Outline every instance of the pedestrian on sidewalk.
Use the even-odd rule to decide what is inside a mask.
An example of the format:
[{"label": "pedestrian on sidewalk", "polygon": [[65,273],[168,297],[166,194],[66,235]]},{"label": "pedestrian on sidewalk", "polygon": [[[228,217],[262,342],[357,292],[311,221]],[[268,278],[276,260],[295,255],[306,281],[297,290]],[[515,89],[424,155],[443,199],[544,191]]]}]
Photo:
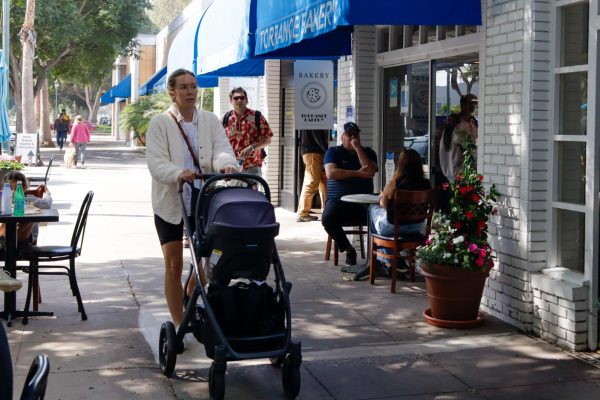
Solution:
[{"label": "pedestrian on sidewalk", "polygon": [[[193,72],[179,68],[168,77],[168,92],[173,102],[167,111],[152,118],[147,131],[147,163],[152,179],[152,204],[154,215],[154,220],[165,262],[164,287],[167,304],[174,324],[178,327],[183,318],[184,302],[184,293],[181,281],[183,266],[183,211],[178,199],[178,185],[187,182],[199,189],[201,184],[195,175],[201,173],[234,173],[238,171],[237,161],[220,121],[213,113],[195,109],[198,90],[196,77]],[[185,184],[183,194],[187,214],[191,216],[192,186]],[[190,297],[196,282],[191,279],[185,291]],[[190,222],[196,219],[191,217]]]},{"label": "pedestrian on sidewalk", "polygon": [[76,152],[75,161],[74,165],[76,166],[79,159],[81,164],[80,163],[81,168],[85,169],[85,159],[86,147],[90,140],[90,133],[89,129],[87,125],[84,121],[82,115],[77,115],[71,132],[71,143],[75,146]]},{"label": "pedestrian on sidewalk", "polygon": [[70,123],[70,116],[67,114],[65,109],[62,109],[61,113],[54,122],[54,129],[56,133],[56,138],[57,144],[60,150],[62,150],[66,141]]},{"label": "pedestrian on sidewalk", "polygon": [[248,101],[248,97],[246,92],[242,87],[237,87],[230,91],[229,98],[233,109],[226,113],[223,119],[223,125],[232,147],[235,155],[241,164],[243,173],[251,174],[261,176],[261,170],[266,153],[264,150],[271,142],[272,132],[266,119],[259,111],[253,110],[247,107]]},{"label": "pedestrian on sidewalk", "polygon": [[322,210],[325,206],[326,195],[325,180],[323,179],[323,161],[324,155],[328,148],[329,130],[300,130],[300,149],[303,161],[305,165],[304,180],[299,201],[297,222],[308,222],[317,220],[319,218],[310,215],[314,195],[320,191],[321,205]]}]

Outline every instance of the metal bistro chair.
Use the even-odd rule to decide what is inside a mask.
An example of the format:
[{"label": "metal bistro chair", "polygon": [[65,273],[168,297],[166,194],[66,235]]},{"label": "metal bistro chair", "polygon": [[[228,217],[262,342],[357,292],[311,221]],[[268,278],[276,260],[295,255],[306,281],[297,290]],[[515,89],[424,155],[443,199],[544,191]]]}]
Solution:
[{"label": "metal bistro chair", "polygon": [[[38,354],[32,363],[26,378],[24,384],[20,399],[23,400],[44,400],[48,377],[50,368],[48,356],[44,354]],[[13,369],[8,340],[3,325],[0,325],[0,399],[12,399],[13,395]]]},{"label": "metal bistro chair", "polygon": [[[44,177],[38,176],[31,177],[29,178],[30,186],[34,186],[30,184],[33,182],[41,182],[45,185],[47,186],[47,183],[49,176],[50,171],[53,164],[54,155],[52,155],[49,160],[48,163]],[[40,197],[42,196],[37,196]]]},{"label": "metal bistro chair", "polygon": [[[411,280],[415,280],[415,252],[418,247],[425,244],[425,240],[430,235],[432,217],[435,205],[436,191],[432,189],[419,191],[403,190],[396,190],[394,196],[394,235],[389,237],[376,234],[372,232],[370,250],[370,282],[373,286],[375,279],[375,264],[377,256],[391,260],[391,292],[395,293],[396,287],[398,259],[405,259],[408,266]],[[399,234],[400,225],[426,222],[425,236],[419,232],[410,232],[406,234]],[[391,255],[378,250],[378,246],[391,250]],[[408,255],[400,255],[403,250]]]},{"label": "metal bistro chair", "polygon": [[20,400],[44,400],[50,368],[48,356],[44,354],[38,354],[32,363],[27,375],[21,395]]},{"label": "metal bistro chair", "polygon": [[[28,290],[23,314],[23,324],[27,324],[28,320],[28,313],[32,292],[37,291],[38,275],[64,275],[68,276],[72,294],[76,297],[78,305],[78,310],[81,314],[81,320],[87,320],[87,316],[85,312],[77,282],[75,267],[75,260],[81,253],[89,209],[94,195],[94,191],[89,191],[86,195],[81,206],[74,229],[70,245],[66,246],[32,246],[25,248],[21,251],[22,258],[29,261],[28,272],[29,276],[28,283]],[[39,263],[44,263],[69,260],[69,266],[47,265],[42,265]],[[50,271],[43,271],[47,269]]]}]

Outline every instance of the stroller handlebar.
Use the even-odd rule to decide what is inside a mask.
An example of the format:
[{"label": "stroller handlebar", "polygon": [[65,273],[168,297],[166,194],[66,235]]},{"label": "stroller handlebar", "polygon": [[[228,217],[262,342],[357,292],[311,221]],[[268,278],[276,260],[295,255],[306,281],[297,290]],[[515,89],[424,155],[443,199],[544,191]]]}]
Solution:
[{"label": "stroller handlebar", "polygon": [[[204,181],[204,186],[210,185],[211,183],[216,182],[223,180],[226,181],[234,179],[235,180],[240,180],[244,182],[250,186],[250,181],[256,181],[262,185],[265,195],[269,201],[271,200],[270,191],[269,187],[266,181],[261,177],[257,175],[248,174],[240,173],[228,173],[224,174],[216,173],[211,173],[207,174],[196,174],[194,179],[199,179]],[[185,183],[192,185],[193,183],[191,182],[180,180],[178,184],[178,192],[181,193],[183,192],[183,187]]]}]

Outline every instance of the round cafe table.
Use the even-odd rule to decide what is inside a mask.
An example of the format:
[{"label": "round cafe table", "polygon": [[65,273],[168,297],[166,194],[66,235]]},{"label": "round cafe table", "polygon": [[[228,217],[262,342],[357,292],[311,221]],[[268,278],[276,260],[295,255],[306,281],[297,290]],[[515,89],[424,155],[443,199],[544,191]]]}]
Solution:
[{"label": "round cafe table", "polygon": [[364,206],[367,212],[367,254],[369,254],[366,261],[362,266],[357,266],[359,267],[358,271],[354,276],[353,280],[357,281],[361,279],[369,274],[370,245],[371,225],[370,214],[368,209],[371,204],[379,204],[379,194],[351,194],[349,195],[345,195],[341,197],[341,201],[352,203],[356,203],[360,204]]}]

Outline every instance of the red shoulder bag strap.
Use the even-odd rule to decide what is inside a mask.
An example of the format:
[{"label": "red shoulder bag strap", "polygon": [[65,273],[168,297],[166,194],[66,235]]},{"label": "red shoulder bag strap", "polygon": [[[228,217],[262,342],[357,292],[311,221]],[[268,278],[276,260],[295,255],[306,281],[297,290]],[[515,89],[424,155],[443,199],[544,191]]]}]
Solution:
[{"label": "red shoulder bag strap", "polygon": [[183,138],[186,144],[194,163],[194,164],[198,170],[199,174],[202,174],[202,170],[200,166],[199,162],[191,145],[188,138],[179,122],[176,117],[173,113],[169,111],[170,116],[171,116],[178,127],[181,135]]}]

